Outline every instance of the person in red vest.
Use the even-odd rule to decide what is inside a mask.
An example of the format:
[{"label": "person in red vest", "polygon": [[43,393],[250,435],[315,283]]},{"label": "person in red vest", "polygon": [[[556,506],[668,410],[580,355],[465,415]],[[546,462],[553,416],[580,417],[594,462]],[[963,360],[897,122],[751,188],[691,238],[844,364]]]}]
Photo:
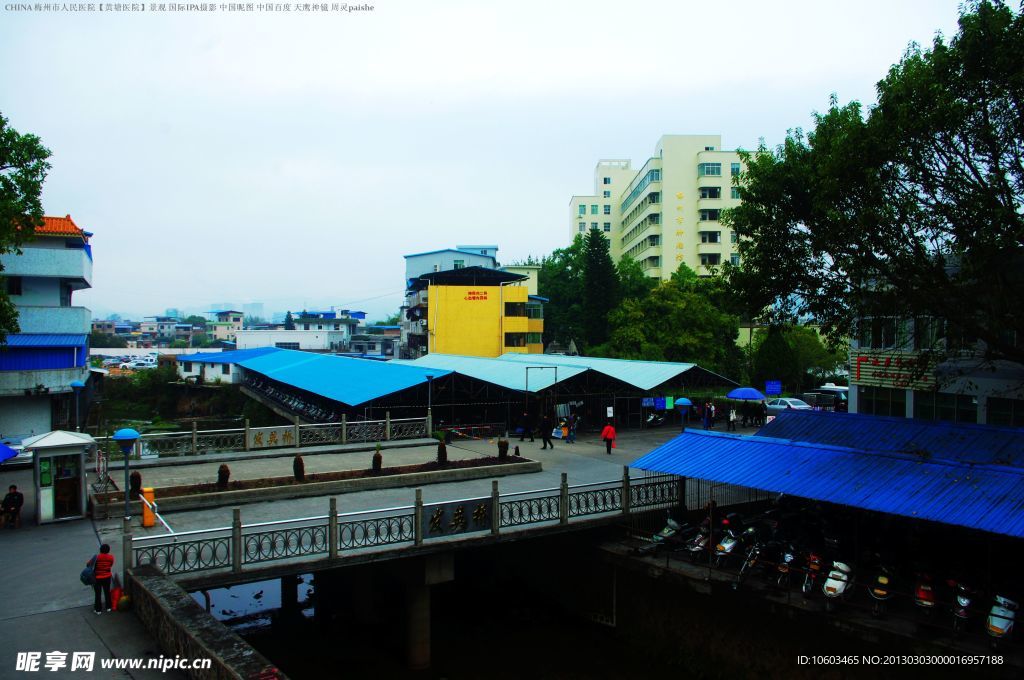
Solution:
[{"label": "person in red vest", "polygon": [[[101,614],[104,610],[108,612],[112,611],[111,598],[111,589],[112,569],[114,562],[114,558],[110,551],[110,546],[106,544],[101,544],[99,553],[89,560],[86,566],[92,566],[94,570],[94,578],[93,585],[95,598],[94,603],[94,610],[97,615]],[[101,608],[101,592],[105,607]]]},{"label": "person in red vest", "polygon": [[616,432],[611,420],[608,420],[606,425],[601,432],[601,437],[604,441],[606,445],[606,453],[610,456],[616,437]]}]

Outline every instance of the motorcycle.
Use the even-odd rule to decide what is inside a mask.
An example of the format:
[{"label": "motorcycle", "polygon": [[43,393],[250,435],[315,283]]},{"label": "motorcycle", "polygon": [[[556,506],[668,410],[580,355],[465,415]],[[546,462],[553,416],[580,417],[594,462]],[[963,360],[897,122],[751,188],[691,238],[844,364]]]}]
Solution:
[{"label": "motorcycle", "polygon": [[699,531],[699,527],[694,526],[687,523],[679,523],[669,514],[664,527],[650,538],[650,543],[636,550],[641,554],[650,554],[655,553],[661,549],[674,547],[679,548],[683,547],[694,534]]},{"label": "motorcycle", "polygon": [[820,555],[813,551],[809,551],[806,558],[806,564],[807,566],[804,580],[801,589],[805,597],[809,597],[814,594],[821,576],[822,562]]},{"label": "motorcycle", "polygon": [[992,646],[996,647],[999,640],[1007,638],[1012,634],[1015,618],[1015,614],[1018,607],[1018,603],[1001,595],[996,595],[991,609],[987,619],[987,634],[992,637]]},{"label": "motorcycle", "polygon": [[826,598],[826,611],[830,612],[834,610],[836,601],[844,597],[846,591],[852,585],[853,579],[852,568],[843,562],[837,560],[832,562],[832,568],[822,586],[822,590]]},{"label": "motorcycle", "polygon": [[932,577],[927,573],[922,572],[918,574],[914,592],[914,599],[915,605],[921,608],[929,616],[934,609],[936,604],[935,592],[932,583]]},{"label": "motorcycle", "polygon": [[776,582],[777,586],[782,589],[788,590],[792,571],[796,566],[796,556],[797,552],[791,543],[783,548],[778,562],[776,566],[777,575]]},{"label": "motorcycle", "polygon": [[966,627],[971,614],[971,607],[974,596],[973,590],[963,582],[955,579],[950,579],[947,582],[954,594],[954,599],[951,608],[953,616],[953,629],[955,633],[958,633]]},{"label": "motorcycle", "polygon": [[867,585],[867,590],[872,599],[872,615],[877,617],[884,614],[886,603],[893,595],[892,588],[892,570],[885,566],[878,566],[874,579]]}]

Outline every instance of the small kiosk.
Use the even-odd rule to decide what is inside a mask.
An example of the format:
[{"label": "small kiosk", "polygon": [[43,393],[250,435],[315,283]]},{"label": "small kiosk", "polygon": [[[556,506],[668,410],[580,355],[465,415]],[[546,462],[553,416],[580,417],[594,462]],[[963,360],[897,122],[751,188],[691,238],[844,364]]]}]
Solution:
[{"label": "small kiosk", "polygon": [[40,524],[86,517],[87,497],[86,487],[87,469],[87,455],[95,445],[95,440],[88,434],[65,431],[54,431],[23,440],[24,449],[33,453],[33,472],[36,501],[36,521]]}]

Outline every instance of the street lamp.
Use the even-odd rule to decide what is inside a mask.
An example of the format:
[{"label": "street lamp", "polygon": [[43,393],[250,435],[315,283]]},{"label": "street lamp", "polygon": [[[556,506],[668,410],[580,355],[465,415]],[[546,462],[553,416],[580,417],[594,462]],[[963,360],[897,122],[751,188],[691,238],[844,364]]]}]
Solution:
[{"label": "street lamp", "polygon": [[124,428],[115,432],[112,439],[117,442],[124,455],[124,513],[126,519],[130,517],[129,502],[129,487],[130,483],[129,472],[130,455],[133,448],[140,435],[136,430],[129,428]]},{"label": "street lamp", "polygon": [[428,403],[426,423],[427,427],[427,436],[432,437],[432,385],[433,375],[429,373],[426,377],[428,384]]},{"label": "street lamp", "polygon": [[81,431],[79,413],[79,400],[81,391],[85,388],[85,383],[80,380],[73,380],[70,384],[75,396],[75,431]]}]

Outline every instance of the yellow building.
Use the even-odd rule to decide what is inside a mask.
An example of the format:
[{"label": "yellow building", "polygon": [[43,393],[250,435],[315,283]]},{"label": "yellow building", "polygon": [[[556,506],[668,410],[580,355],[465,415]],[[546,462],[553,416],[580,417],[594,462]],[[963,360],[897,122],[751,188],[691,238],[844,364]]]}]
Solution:
[{"label": "yellow building", "polygon": [[735,232],[719,224],[721,210],[738,205],[739,199],[732,181],[741,171],[742,163],[737,151],[722,150],[720,135],[665,135],[659,139],[654,155],[636,172],[628,160],[600,160],[594,170],[594,194],[573,196],[570,204],[572,236],[597,228],[609,238],[611,257],[617,262],[626,255],[637,261],[648,275],[666,280],[684,263],[700,275],[711,275],[716,265],[731,261],[737,263],[739,258]]},{"label": "yellow building", "polygon": [[415,358],[426,353],[437,353],[485,357],[496,357],[506,353],[543,353],[543,298],[530,294],[527,276],[481,267],[468,267],[460,269],[426,274],[414,280],[407,294],[403,343],[408,358]]}]

